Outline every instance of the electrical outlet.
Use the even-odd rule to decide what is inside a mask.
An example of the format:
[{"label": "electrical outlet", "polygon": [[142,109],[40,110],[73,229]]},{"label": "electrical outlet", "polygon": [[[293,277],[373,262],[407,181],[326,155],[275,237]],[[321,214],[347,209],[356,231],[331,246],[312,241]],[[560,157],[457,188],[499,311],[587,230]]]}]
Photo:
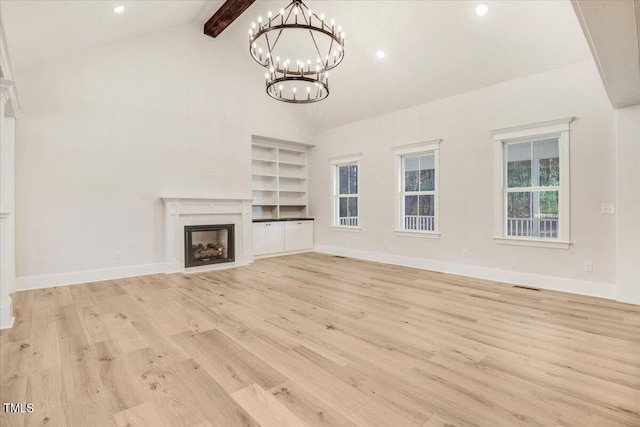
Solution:
[{"label": "electrical outlet", "polygon": [[587,272],[593,272],[593,262],[589,261],[585,261],[584,264],[584,271]]},{"label": "electrical outlet", "polygon": [[462,249],[461,254],[462,252],[462,257],[464,258],[468,258],[469,254],[469,250],[467,249]]},{"label": "electrical outlet", "polygon": [[615,208],[613,203],[603,203],[601,206],[601,213],[604,214],[614,214],[615,212]]},{"label": "electrical outlet", "polygon": [[119,251],[115,251],[114,256],[116,260],[120,260],[121,258],[121,252]]}]

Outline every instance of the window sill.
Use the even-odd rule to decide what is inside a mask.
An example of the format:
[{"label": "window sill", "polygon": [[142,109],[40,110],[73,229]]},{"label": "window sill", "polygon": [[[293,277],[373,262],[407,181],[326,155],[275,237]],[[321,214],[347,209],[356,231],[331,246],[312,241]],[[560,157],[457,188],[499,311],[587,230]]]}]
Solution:
[{"label": "window sill", "polygon": [[418,231],[398,230],[394,230],[394,234],[398,236],[409,237],[421,238],[434,239],[439,239],[441,235],[439,232],[430,232]]},{"label": "window sill", "polygon": [[572,243],[568,241],[564,241],[545,239],[529,239],[506,237],[494,237],[493,239],[499,244],[517,246],[524,246],[544,248],[563,249],[569,249]]},{"label": "window sill", "polygon": [[358,227],[338,226],[330,226],[330,229],[336,231],[358,232],[360,232],[362,228]]}]

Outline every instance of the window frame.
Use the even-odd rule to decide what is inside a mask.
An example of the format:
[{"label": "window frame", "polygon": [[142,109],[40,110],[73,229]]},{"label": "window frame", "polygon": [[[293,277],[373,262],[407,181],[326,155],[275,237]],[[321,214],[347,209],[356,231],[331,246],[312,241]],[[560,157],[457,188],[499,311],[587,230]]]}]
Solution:
[{"label": "window frame", "polygon": [[[569,144],[570,124],[574,117],[560,119],[500,129],[492,131],[494,144],[495,193],[494,210],[494,240],[499,244],[561,249],[567,249],[571,246],[570,235],[570,173]],[[515,143],[532,142],[551,138],[558,138],[559,166],[559,186],[540,187],[536,186],[525,187],[529,192],[549,190],[558,192],[558,229],[556,238],[545,238],[507,235],[507,194],[519,188],[507,188],[507,145]]]},{"label": "window frame", "polygon": [[[330,158],[331,176],[331,229],[349,231],[361,231],[360,200],[360,167],[361,153],[352,154]],[[339,193],[339,168],[345,166],[349,166],[354,164],[357,168],[357,193],[345,195]],[[345,197],[351,198],[356,196],[357,200],[358,212],[357,221],[358,226],[341,225],[339,220],[340,198]]]},{"label": "window frame", "polygon": [[[421,142],[393,147],[395,170],[395,221],[394,234],[402,236],[433,238],[440,238],[440,217],[439,213],[440,209],[440,173],[439,158],[440,144],[443,139],[436,139]],[[434,178],[435,186],[434,190],[424,191],[410,192],[410,195],[433,194],[434,198],[434,230],[418,230],[406,229],[404,221],[405,203],[405,196],[407,193],[405,189],[404,159],[408,157],[420,156],[421,155],[434,155]]]}]

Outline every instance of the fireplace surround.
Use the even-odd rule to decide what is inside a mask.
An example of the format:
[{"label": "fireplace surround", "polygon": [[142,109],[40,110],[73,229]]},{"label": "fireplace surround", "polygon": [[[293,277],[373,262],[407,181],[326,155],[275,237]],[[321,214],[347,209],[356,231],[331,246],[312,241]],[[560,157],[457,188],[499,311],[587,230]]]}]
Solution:
[{"label": "fireplace surround", "polygon": [[[205,271],[235,267],[250,264],[253,260],[252,242],[251,199],[217,199],[195,198],[161,198],[164,206],[165,273],[195,273]],[[204,227],[212,225],[233,225],[233,233],[229,238],[233,243],[233,252],[230,257],[227,249],[227,258],[231,258],[220,262],[222,258],[208,258],[212,262],[193,264],[187,263],[187,248],[185,227],[198,226]],[[206,247],[210,243],[215,246],[216,242],[203,242],[197,241],[196,245],[202,243],[201,254],[205,260],[209,254]],[[207,249],[213,250],[217,248],[211,247]]]}]

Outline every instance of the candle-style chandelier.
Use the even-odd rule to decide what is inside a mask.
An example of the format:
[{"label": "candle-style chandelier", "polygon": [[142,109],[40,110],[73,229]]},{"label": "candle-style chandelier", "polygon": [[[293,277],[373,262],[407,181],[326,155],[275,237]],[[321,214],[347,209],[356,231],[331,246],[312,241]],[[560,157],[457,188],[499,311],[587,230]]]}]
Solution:
[{"label": "candle-style chandelier", "polygon": [[325,99],[329,94],[329,71],[341,63],[344,57],[344,44],[345,34],[333,19],[327,21],[324,14],[317,14],[311,10],[300,0],[294,0],[285,8],[280,10],[278,14],[268,13],[266,18],[259,17],[257,23],[253,22],[249,31],[250,51],[252,58],[267,70],[265,76],[267,94],[277,100],[292,103],[312,103]]}]

